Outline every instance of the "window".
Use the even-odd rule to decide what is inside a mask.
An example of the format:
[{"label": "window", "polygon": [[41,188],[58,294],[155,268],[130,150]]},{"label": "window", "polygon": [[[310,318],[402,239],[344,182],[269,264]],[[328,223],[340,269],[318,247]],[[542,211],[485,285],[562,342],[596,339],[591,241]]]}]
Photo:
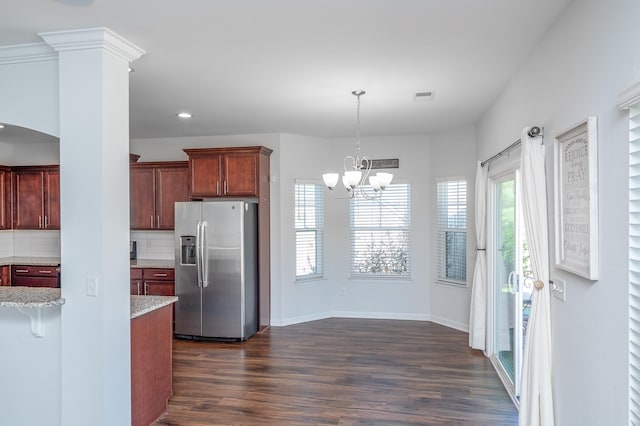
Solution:
[{"label": "window", "polygon": [[324,251],[323,214],[323,187],[319,184],[295,182],[295,218],[296,240],[296,279],[315,278],[323,276]]},{"label": "window", "polygon": [[410,274],[410,184],[393,184],[388,186],[381,197],[371,200],[362,197],[354,198],[350,201],[351,251],[351,277],[401,277],[408,278]]},{"label": "window", "polygon": [[466,284],[466,247],[467,205],[467,185],[466,180],[445,180],[437,183],[437,274],[437,280],[462,284]]}]

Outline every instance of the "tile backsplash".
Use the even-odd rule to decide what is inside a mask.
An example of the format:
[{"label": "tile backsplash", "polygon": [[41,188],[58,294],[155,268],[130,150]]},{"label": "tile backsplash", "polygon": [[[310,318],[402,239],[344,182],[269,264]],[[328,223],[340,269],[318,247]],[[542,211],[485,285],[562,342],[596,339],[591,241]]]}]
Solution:
[{"label": "tile backsplash", "polygon": [[15,230],[6,232],[12,232],[13,246],[13,256],[55,257],[60,257],[60,230]]},{"label": "tile backsplash", "polygon": [[131,241],[137,241],[137,259],[144,259],[173,260],[175,255],[174,248],[174,235],[173,231],[131,231],[130,236]]},{"label": "tile backsplash", "polygon": [[[5,230],[0,232],[0,257],[24,256],[41,257],[61,257],[60,230]],[[131,231],[130,235],[131,241],[137,241],[137,258],[142,259],[174,260],[174,231]]]},{"label": "tile backsplash", "polygon": [[7,230],[5,231],[0,231],[0,257],[12,257],[14,252],[13,241],[13,230]]}]

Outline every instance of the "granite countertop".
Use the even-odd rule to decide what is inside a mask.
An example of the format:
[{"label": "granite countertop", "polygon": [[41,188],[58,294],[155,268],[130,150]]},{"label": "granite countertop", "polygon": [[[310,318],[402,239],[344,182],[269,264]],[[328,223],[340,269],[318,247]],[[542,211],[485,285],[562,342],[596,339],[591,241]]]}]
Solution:
[{"label": "granite countertop", "polygon": [[131,319],[133,319],[155,310],[176,302],[178,298],[174,296],[141,296],[131,295]]},{"label": "granite countertop", "polygon": [[61,293],[60,289],[56,288],[28,287],[16,286],[10,286],[6,287],[0,287],[0,307],[34,308],[38,308],[60,306],[65,303],[65,299],[61,297]]},{"label": "granite countertop", "polygon": [[0,258],[0,266],[22,265],[43,266],[58,266],[61,262],[59,257],[33,257],[30,256],[26,257],[6,257]]},{"label": "granite countertop", "polygon": [[[0,287],[0,307],[33,308],[37,308],[61,306],[65,303],[65,299],[61,297],[61,293],[60,289],[54,288],[30,287],[16,286],[9,286],[5,287]],[[130,296],[130,318],[132,319],[176,302],[178,298],[174,296]]]},{"label": "granite countertop", "polygon": [[138,259],[136,260],[131,260],[130,263],[131,268],[169,268],[173,269],[175,266],[174,259]]}]

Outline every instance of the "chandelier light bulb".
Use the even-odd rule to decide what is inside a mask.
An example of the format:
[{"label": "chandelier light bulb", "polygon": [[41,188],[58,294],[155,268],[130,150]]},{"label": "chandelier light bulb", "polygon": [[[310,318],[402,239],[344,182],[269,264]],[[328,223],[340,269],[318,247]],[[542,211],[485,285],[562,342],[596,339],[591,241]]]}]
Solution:
[{"label": "chandelier light bulb", "polygon": [[393,178],[393,174],[389,173],[381,172],[376,173],[376,177],[378,184],[381,189],[385,189],[391,182]]},{"label": "chandelier light bulb", "polygon": [[380,185],[377,176],[373,176],[369,176],[369,183],[371,187],[372,187],[374,191],[379,191],[380,189]]},{"label": "chandelier light bulb", "polygon": [[347,182],[351,188],[355,188],[360,183],[362,175],[362,171],[345,171],[345,177],[347,181]]},{"label": "chandelier light bulb", "polygon": [[327,174],[323,174],[323,180],[326,186],[331,190],[335,187],[339,179],[339,174],[337,173],[325,173]]}]

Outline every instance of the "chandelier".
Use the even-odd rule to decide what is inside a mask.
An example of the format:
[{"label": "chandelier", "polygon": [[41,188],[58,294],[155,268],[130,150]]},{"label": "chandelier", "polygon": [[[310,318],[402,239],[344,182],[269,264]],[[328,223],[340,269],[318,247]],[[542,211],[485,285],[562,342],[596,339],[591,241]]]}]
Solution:
[{"label": "chandelier", "polygon": [[[355,156],[346,156],[343,162],[344,172],[341,180],[348,193],[349,198],[361,196],[367,199],[374,199],[380,197],[385,189],[391,182],[393,178],[393,174],[379,172],[374,175],[370,174],[373,162],[368,157],[360,155],[360,97],[367,92],[360,90],[351,92],[357,99],[357,118],[356,151]],[[335,197],[333,190],[336,186],[340,178],[339,173],[326,173],[322,175],[324,183]],[[370,190],[365,188],[367,180],[369,181]]]}]

